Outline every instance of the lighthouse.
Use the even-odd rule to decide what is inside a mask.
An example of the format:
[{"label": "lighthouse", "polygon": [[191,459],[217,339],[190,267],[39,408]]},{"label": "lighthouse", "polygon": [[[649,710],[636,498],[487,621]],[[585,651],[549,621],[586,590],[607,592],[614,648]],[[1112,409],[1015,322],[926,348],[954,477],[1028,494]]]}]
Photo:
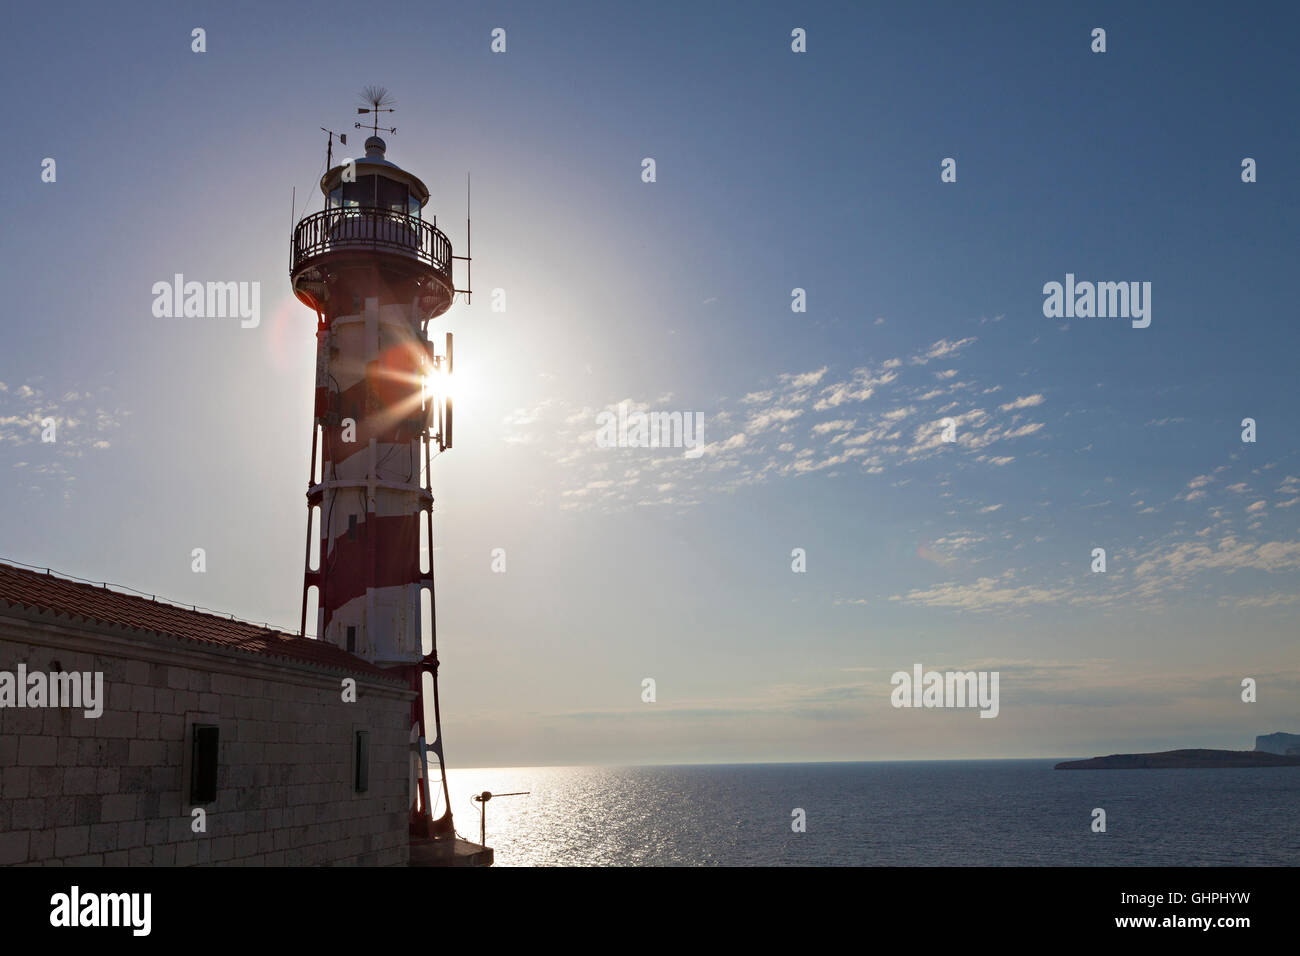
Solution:
[{"label": "lighthouse", "polygon": [[[312,606],[316,637],[403,676],[416,695],[411,710],[411,830],[415,836],[432,837],[452,832],[437,696],[437,654],[434,612],[432,459],[452,444],[452,404],[442,386],[452,367],[452,334],[445,332],[442,354],[435,349],[433,323],[450,308],[457,294],[453,274],[453,248],[427,207],[431,193],[421,179],[387,159],[387,143],[379,136],[378,115],[388,111],[383,91],[366,91],[375,117],[362,157],[331,165],[319,181],[325,209],[301,218],[293,229],[290,272],[294,295],[316,313],[316,361],[312,453],[307,488],[308,522],[300,630],[306,635]],[[430,756],[437,757],[439,782],[430,785]],[[431,706],[434,726],[426,728],[426,700]]]}]

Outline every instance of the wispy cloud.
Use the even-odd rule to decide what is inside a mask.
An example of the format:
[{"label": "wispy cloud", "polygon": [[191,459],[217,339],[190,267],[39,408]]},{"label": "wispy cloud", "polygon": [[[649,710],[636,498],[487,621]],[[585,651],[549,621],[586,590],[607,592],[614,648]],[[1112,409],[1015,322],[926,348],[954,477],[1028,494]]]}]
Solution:
[{"label": "wispy cloud", "polygon": [[22,487],[38,495],[51,491],[68,499],[77,476],[79,458],[109,448],[128,413],[103,406],[108,392],[64,390],[50,396],[40,385],[0,382],[0,452],[9,452],[11,468],[25,479]]},{"label": "wispy cloud", "polygon": [[[992,391],[960,378],[960,368],[950,364],[976,342],[975,337],[938,340],[906,359],[895,357],[856,367],[836,377],[830,366],[778,374],[769,383],[758,383],[734,402],[714,399],[712,410],[702,409],[708,441],[703,455],[692,461],[660,450],[595,448],[597,407],[574,409],[552,400],[517,409],[502,422],[504,442],[514,445],[539,443],[545,457],[564,468],[556,477],[564,507],[621,507],[698,502],[702,496],[781,479],[819,474],[837,475],[850,471],[873,476],[945,455],[960,455],[967,466],[1004,467],[1017,459],[1015,454],[989,453],[992,445],[1007,446],[1042,433],[1047,423],[1021,419],[1023,411],[1043,404],[1043,395],[1033,392],[988,411],[953,396]],[[951,365],[941,372],[943,388],[921,388],[921,368],[939,358]],[[633,411],[668,410],[629,398],[621,400]],[[948,419],[957,426],[955,442],[945,442],[943,433]],[[610,471],[627,468],[622,478],[603,485]],[[674,494],[664,496],[655,489],[671,483]]]}]

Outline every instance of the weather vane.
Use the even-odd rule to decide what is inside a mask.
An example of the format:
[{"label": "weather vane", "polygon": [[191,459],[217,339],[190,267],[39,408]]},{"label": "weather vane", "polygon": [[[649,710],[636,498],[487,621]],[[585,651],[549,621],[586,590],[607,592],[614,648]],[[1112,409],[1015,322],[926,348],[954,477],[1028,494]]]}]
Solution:
[{"label": "weather vane", "polygon": [[[380,130],[396,134],[396,128],[383,128],[378,126],[378,114],[385,112],[391,113],[395,111],[392,107],[392,101],[386,88],[381,86],[368,86],[363,89],[361,96],[364,102],[370,103],[369,107],[357,107],[357,114],[373,114],[373,119],[371,124],[372,134],[376,136]],[[357,129],[365,128],[362,123],[358,122],[354,124]]]}]

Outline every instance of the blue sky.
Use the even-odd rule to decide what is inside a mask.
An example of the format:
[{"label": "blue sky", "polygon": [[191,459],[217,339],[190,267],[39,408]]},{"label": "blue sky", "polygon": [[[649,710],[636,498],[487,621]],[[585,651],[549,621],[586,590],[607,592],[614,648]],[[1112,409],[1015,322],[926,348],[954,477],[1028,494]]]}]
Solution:
[{"label": "blue sky", "polygon": [[[1295,10],[1289,6],[860,4],[452,5],[404,4],[45,6],[16,11],[0,55],[9,105],[0,265],[9,299],[0,322],[0,555],[291,627],[300,598],[314,357],[313,318],[289,293],[286,248],[292,211],[319,209],[325,127],[348,129],[361,85],[384,83],[398,102],[388,156],[429,183],[441,227],[462,243],[465,173],[473,171],[476,298],[439,321],[457,334],[457,447],[436,463],[438,604],[447,753],[453,765],[1074,755],[1191,746],[1248,747],[1256,734],[1300,726],[1295,618],[1300,559],[1300,466],[1295,395]],[[913,665],[1002,671],[1001,715],[890,709],[889,674]],[[621,401],[704,415],[705,454],[595,446],[596,414]],[[1152,322],[1044,318],[1042,286],[1070,274],[1091,281],[1151,281]],[[180,272],[195,280],[261,282],[262,321],[154,318],[150,288]],[[35,422],[49,414],[61,421],[59,442],[41,444]],[[1240,678],[1260,680],[1259,703],[1239,701]],[[959,423],[955,445],[934,440],[943,417]],[[190,572],[191,548],[207,549],[208,573]],[[1107,573],[1089,572],[1092,548],[1107,548]],[[792,28],[807,29],[808,53],[790,52]],[[1257,419],[1258,442],[1241,443],[1241,418]],[[1241,183],[1242,158],[1258,161],[1258,183]],[[42,158],[57,159],[57,183],[40,182]],[[507,53],[489,52],[494,27],[507,29]],[[957,159],[957,183],[939,182],[944,157]],[[808,572],[791,573],[791,549],[807,550]],[[190,52],[193,27],[207,30],[207,53]],[[1107,53],[1089,51],[1096,26],[1107,29]],[[507,573],[491,572],[491,549],[506,549]],[[793,288],[807,290],[807,313],[790,311]],[[640,701],[643,678],[657,680],[656,704]],[[656,159],[657,182],[641,182],[642,158]]]}]

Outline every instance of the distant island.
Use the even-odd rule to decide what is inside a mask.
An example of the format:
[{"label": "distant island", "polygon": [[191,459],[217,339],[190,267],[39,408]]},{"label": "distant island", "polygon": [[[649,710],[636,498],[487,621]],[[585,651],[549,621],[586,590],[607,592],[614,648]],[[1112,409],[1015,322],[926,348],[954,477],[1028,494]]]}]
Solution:
[{"label": "distant island", "polygon": [[1300,766],[1300,735],[1281,733],[1257,736],[1255,750],[1249,751],[1202,749],[1185,749],[1154,753],[1120,754],[1057,763],[1055,770],[1148,769],[1202,769]]}]

